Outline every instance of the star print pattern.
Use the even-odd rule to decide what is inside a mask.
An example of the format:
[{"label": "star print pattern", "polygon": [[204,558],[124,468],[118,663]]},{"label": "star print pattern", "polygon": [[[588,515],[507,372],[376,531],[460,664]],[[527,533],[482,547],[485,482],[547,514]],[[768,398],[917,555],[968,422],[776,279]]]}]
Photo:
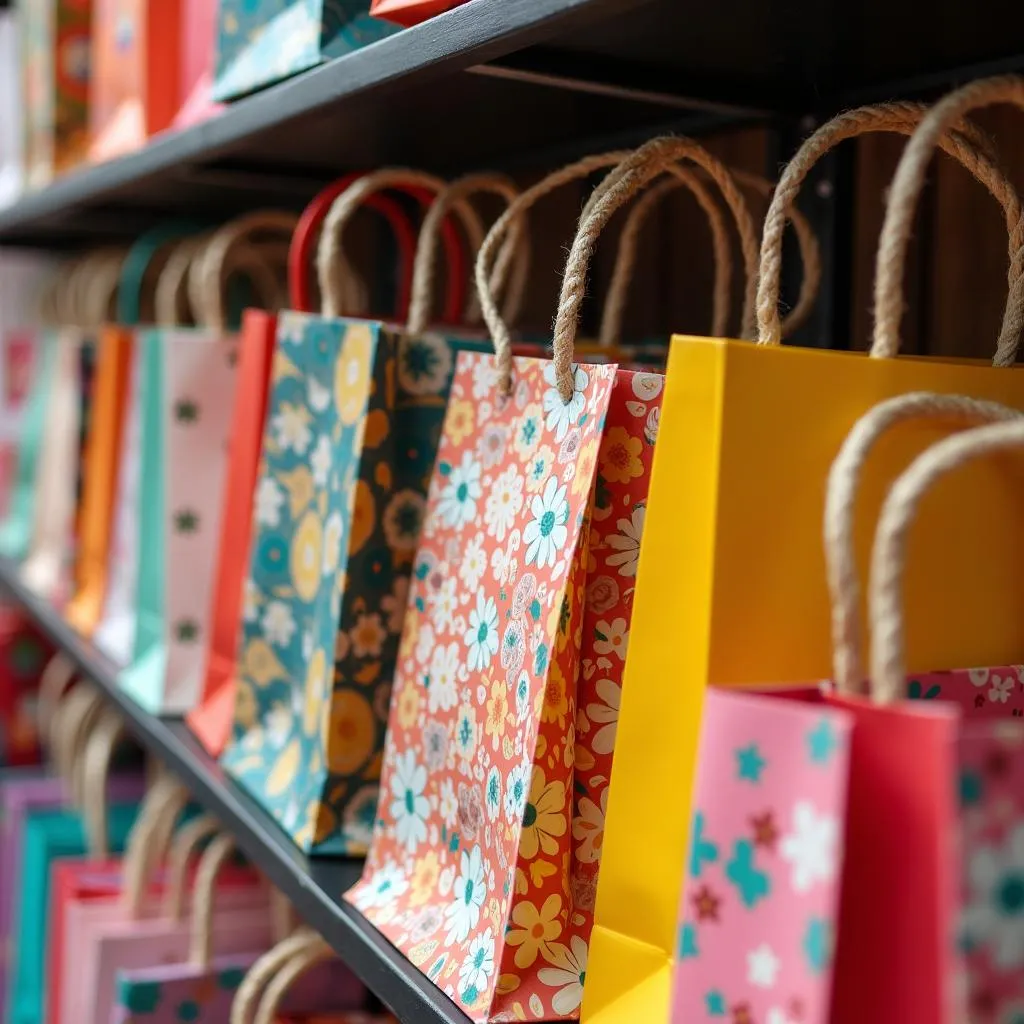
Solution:
[{"label": "star print pattern", "polygon": [[[688,874],[680,907],[680,941],[673,988],[673,1021],[723,1020],[738,1024],[775,1024],[782,1009],[797,1000],[807,1011],[800,1024],[826,1024],[830,1004],[832,933],[838,907],[839,877],[834,854],[840,847],[848,766],[850,715],[824,705],[710,689],[706,696],[694,803],[695,813]],[[794,872],[802,888],[791,885]]]}]

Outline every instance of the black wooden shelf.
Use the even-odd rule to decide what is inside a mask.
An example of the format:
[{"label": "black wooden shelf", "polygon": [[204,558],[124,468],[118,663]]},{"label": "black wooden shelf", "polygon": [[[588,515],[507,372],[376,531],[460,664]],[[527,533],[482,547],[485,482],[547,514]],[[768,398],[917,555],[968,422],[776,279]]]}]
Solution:
[{"label": "black wooden shelf", "polygon": [[400,163],[455,175],[478,167],[543,166],[585,151],[641,139],[661,130],[705,131],[724,122],[827,114],[853,102],[907,95],[930,95],[978,75],[1024,68],[1024,21],[1006,0],[936,0],[925,7],[912,0],[472,0],[442,15],[238,102],[210,122],[156,138],[144,150],[104,164],[79,169],[0,213],[0,243],[68,247],[134,235],[157,220],[177,215],[224,217],[257,205],[302,206],[322,184],[350,170]]},{"label": "black wooden shelf", "polygon": [[64,651],[122,713],[129,729],[141,746],[167,766],[185,785],[200,805],[217,817],[236,839],[239,848],[293,903],[298,914],[330,943],[341,957],[375,995],[406,1024],[468,1024],[468,1018],[350,906],[342,902],[340,895],[358,879],[362,864],[357,860],[308,858],[300,852],[265,811],[225,775],[219,765],[202,748],[181,721],[167,720],[149,714],[116,686],[115,671],[109,660],[71,629],[57,612],[23,585],[14,564],[0,558],[0,586],[22,607],[58,649]]}]

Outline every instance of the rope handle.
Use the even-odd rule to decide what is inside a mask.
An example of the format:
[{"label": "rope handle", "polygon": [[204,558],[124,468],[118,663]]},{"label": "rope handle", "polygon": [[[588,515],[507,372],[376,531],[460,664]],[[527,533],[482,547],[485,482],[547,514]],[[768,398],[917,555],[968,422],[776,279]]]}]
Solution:
[{"label": "rope handle", "polygon": [[302,976],[321,963],[336,958],[336,952],[318,933],[308,937],[304,943],[268,982],[252,1024],[274,1024],[278,1012],[289,989]]},{"label": "rope handle", "polygon": [[[213,330],[224,331],[227,325],[224,295],[229,254],[236,246],[253,244],[253,235],[269,234],[273,238],[283,236],[285,240],[290,240],[298,219],[292,214],[273,210],[261,210],[244,215],[219,228],[194,255],[190,263],[188,282],[190,300],[198,323]],[[275,278],[273,286],[261,296],[266,308],[272,309],[280,297]],[[254,276],[253,283],[258,287],[267,287],[267,281]]]},{"label": "rope handle", "polygon": [[902,595],[906,563],[908,533],[922,498],[932,486],[955,469],[988,455],[1021,451],[1024,447],[1024,423],[1019,416],[1013,420],[977,427],[946,438],[927,449],[895,481],[883,505],[872,552],[868,602],[872,638],[871,667],[874,700],[882,705],[899,699],[905,685],[906,669]]},{"label": "rope handle", "polygon": [[319,936],[311,929],[303,925],[292,935],[282,940],[261,956],[250,968],[236,992],[231,1009],[230,1024],[253,1024],[253,1018],[267,984],[297,953],[301,953],[309,944],[311,939]]},{"label": "rope handle", "polygon": [[[403,168],[386,168],[360,177],[334,200],[324,220],[317,252],[317,270],[324,315],[330,317],[341,316],[343,311],[342,299],[337,286],[337,267],[342,254],[342,235],[345,227],[357,209],[373,194],[384,189],[396,188],[425,190],[432,198],[444,191],[446,184],[442,179],[422,172]],[[467,202],[458,202],[454,207],[474,251],[483,239],[483,228],[479,217]],[[465,266],[452,264],[449,271],[461,280]]]},{"label": "rope handle", "polygon": [[82,804],[89,859],[106,860],[110,853],[108,838],[107,790],[114,750],[125,734],[124,724],[119,714],[113,711],[107,711],[101,717],[87,743],[82,760],[80,799]]},{"label": "rope handle", "polygon": [[[705,149],[690,139],[663,137],[649,141],[620,163],[593,192],[584,211],[566,263],[554,330],[553,357],[556,384],[564,401],[568,401],[572,393],[572,361],[580,308],[585,294],[586,278],[597,237],[615,210],[666,169],[671,171],[679,161],[688,160],[703,168],[719,188],[736,221],[747,275],[744,299],[743,334],[752,332],[753,303],[756,286],[757,245],[752,217],[738,186],[726,167]],[[511,356],[509,351],[504,357],[499,352],[499,369],[507,370]]]},{"label": "rope handle", "polygon": [[143,809],[131,832],[123,864],[122,900],[126,917],[135,920],[141,916],[149,883],[165,858],[176,821],[188,802],[188,791],[171,776],[162,776],[147,794]]},{"label": "rope handle", "polygon": [[117,322],[123,325],[138,325],[142,320],[143,299],[149,296],[145,289],[148,276],[161,257],[165,261],[182,241],[195,234],[199,229],[197,225],[186,221],[166,221],[139,236],[128,250],[121,267],[117,293]]},{"label": "rope handle", "polygon": [[193,899],[193,911],[189,950],[189,962],[202,970],[208,970],[213,958],[213,924],[216,883],[219,873],[235,852],[236,847],[233,836],[223,832],[212,840],[201,857],[196,875]]},{"label": "rope handle", "polygon": [[839,692],[849,694],[862,692],[864,679],[861,657],[863,630],[860,614],[861,590],[854,549],[854,522],[857,495],[866,462],[882,437],[900,424],[915,420],[951,421],[959,426],[1021,418],[1021,412],[1001,404],[957,395],[916,392],[902,395],[881,402],[858,420],[844,442],[831,466],[827,482],[824,519],[824,543],[828,585],[830,594],[833,655],[833,679]]},{"label": "rope handle", "polygon": [[37,698],[37,718],[39,735],[49,745],[53,719],[61,700],[75,678],[76,666],[63,652],[57,652],[49,660],[40,677]]},{"label": "rope handle", "polygon": [[[1024,110],[1024,77],[1003,76],[975,82],[951,93],[938,102],[924,117],[905,148],[889,191],[884,222],[876,262],[875,293],[875,326],[871,355],[888,358],[898,352],[900,344],[899,332],[903,309],[902,281],[906,255],[917,201],[934,148],[965,115],[975,109],[997,103],[1010,103]],[[994,361],[995,366],[1006,366],[1015,363],[1020,334],[1024,324],[1024,220],[1018,195],[999,172],[983,178],[981,173],[990,165],[983,155],[978,161],[979,171],[970,168],[1004,204],[1010,238],[1009,294]]]},{"label": "rope handle", "polygon": [[[520,191],[512,180],[500,174],[480,173],[465,176],[450,183],[436,197],[428,209],[420,230],[416,248],[407,331],[410,335],[420,335],[428,329],[436,274],[436,258],[439,227],[447,222],[448,213],[454,205],[475,193],[490,192],[512,204]],[[489,284],[494,292],[501,293],[508,279],[509,285],[505,314],[507,320],[514,321],[520,309],[528,279],[530,250],[526,218],[518,218],[509,230],[507,243],[499,254]],[[513,272],[511,280],[507,277],[511,268]]]},{"label": "rope handle", "polygon": [[[759,344],[779,345],[783,336],[778,310],[781,279],[783,234],[787,220],[793,217],[797,195],[810,170],[828,152],[843,141],[873,132],[890,132],[911,136],[928,111],[927,105],[911,102],[895,102],[861,107],[841,113],[821,126],[807,138],[784,169],[768,210],[763,228],[757,306]],[[1009,197],[1014,193],[997,167],[997,158],[992,141],[971,122],[960,119],[942,141],[943,149],[975,174],[975,168],[992,181],[1003,180],[996,190],[1004,196]]]},{"label": "rope handle", "polygon": [[191,312],[187,291],[190,267],[199,252],[210,239],[211,233],[196,235],[183,239],[174,246],[158,276],[155,294],[155,316],[157,324],[170,327],[183,325],[189,321]]},{"label": "rope handle", "polygon": [[213,815],[203,814],[182,826],[177,833],[167,859],[167,879],[164,910],[166,916],[172,920],[179,922],[183,920],[185,915],[186,895],[189,869],[193,858],[198,851],[201,843],[220,832],[223,828]]},{"label": "rope handle", "polygon": [[[307,206],[300,217],[292,238],[288,261],[290,308],[303,312],[313,312],[309,270],[314,242],[334,201],[362,176],[357,173],[339,178],[320,192]],[[408,307],[415,243],[415,231],[401,206],[386,194],[374,194],[368,197],[363,205],[385,216],[397,243],[400,273],[396,316],[405,318]],[[449,261],[461,264],[462,258],[458,234],[451,222],[446,222],[444,233],[445,248]],[[457,320],[461,315],[465,294],[453,276],[450,281],[446,307]],[[431,194],[414,188],[408,192],[423,204],[429,204]],[[351,273],[351,268],[346,268],[344,277]]]},{"label": "rope handle", "polygon": [[87,737],[103,707],[102,696],[93,685],[84,680],[73,685],[66,697],[62,700],[51,722],[50,748],[56,772],[70,787],[73,780],[75,766],[80,758],[83,740]]}]

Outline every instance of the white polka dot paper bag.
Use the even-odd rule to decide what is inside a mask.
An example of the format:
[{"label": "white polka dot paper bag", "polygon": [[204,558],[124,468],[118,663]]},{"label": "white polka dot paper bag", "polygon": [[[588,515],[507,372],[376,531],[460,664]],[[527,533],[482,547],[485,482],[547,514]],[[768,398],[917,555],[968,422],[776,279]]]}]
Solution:
[{"label": "white polka dot paper bag", "polygon": [[513,360],[513,393],[503,398],[493,355],[459,356],[410,592],[394,686],[374,838],[363,878],[346,897],[474,1021],[579,1017],[603,830],[605,788],[611,767],[619,693],[663,378],[620,371],[613,365],[574,365],[570,401],[559,395],[551,362],[524,358]]},{"label": "white polka dot paper bag", "polygon": [[850,716],[821,703],[769,696],[741,695],[711,688],[706,695],[695,790],[693,824],[681,906],[673,990],[672,1024],[721,1020],[751,1024],[828,1024],[830,1017],[832,958],[839,902],[849,760]]},{"label": "white polka dot paper bag", "polygon": [[410,338],[378,322],[327,318],[289,311],[280,315],[254,510],[254,530],[244,604],[233,731],[222,761],[230,773],[265,807],[303,850],[324,854],[360,854],[366,852],[376,806],[385,728],[399,636],[425,498],[459,341],[435,335]]},{"label": "white polka dot paper bag", "polygon": [[193,706],[201,691],[205,634],[207,629],[225,480],[230,425],[234,399],[237,337],[202,329],[186,330],[146,329],[138,334],[140,439],[138,552],[135,585],[136,620],[130,662],[119,675],[119,685],[153,713],[182,714]]}]

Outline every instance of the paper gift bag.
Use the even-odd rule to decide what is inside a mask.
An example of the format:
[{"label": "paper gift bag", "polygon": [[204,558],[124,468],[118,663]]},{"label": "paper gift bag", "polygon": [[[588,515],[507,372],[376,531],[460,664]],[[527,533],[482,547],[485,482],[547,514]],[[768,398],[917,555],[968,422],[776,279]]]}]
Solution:
[{"label": "paper gift bag", "polygon": [[[342,319],[343,297],[338,286],[338,235],[349,214],[377,189],[407,182],[410,173],[381,172],[358,182],[333,207],[320,243],[320,275],[327,316],[316,317],[293,312],[281,313],[255,502],[255,532],[245,598],[233,735],[222,760],[230,773],[261,801],[302,848],[321,852],[364,853],[373,812],[392,669],[425,488],[452,370],[452,345],[442,336],[400,343],[398,331],[379,322]],[[416,174],[416,183],[436,191],[444,186],[438,179]]]},{"label": "paper gift bag", "polygon": [[44,668],[52,654],[52,646],[29,615],[18,604],[0,602],[0,763],[9,766],[38,764],[40,751],[37,705],[39,685]]},{"label": "paper gift bag", "polygon": [[212,98],[213,75],[215,55],[215,36],[217,16],[217,0],[181,0],[179,106],[173,121],[173,128],[180,129],[196,124],[219,112],[221,108]]},{"label": "paper gift bag", "polygon": [[93,0],[89,92],[90,158],[98,162],[137,149],[152,135],[168,127],[177,111],[180,93],[180,66],[181,0]]},{"label": "paper gift bag", "polygon": [[199,641],[208,602],[221,512],[221,493],[235,384],[236,338],[199,331],[167,331],[152,329],[139,332],[143,372],[140,403],[142,414],[142,511],[139,538],[137,599],[139,614],[131,663],[121,674],[118,683],[151,712],[184,713],[196,698],[202,665]]},{"label": "paper gift bag", "polygon": [[17,472],[7,514],[0,530],[0,550],[6,558],[23,559],[28,551],[35,516],[36,500],[36,477],[46,423],[47,412],[57,359],[59,342],[56,331],[42,331],[38,339],[39,348],[32,383],[20,429]]},{"label": "paper gift bag", "polygon": [[[186,716],[190,727],[210,753],[220,755],[230,733],[235,699],[235,679],[242,604],[242,589],[248,567],[254,490],[256,483],[277,320],[275,315],[257,310],[247,310],[243,319],[236,402],[231,430],[232,444],[224,499],[225,505],[214,588],[201,702]],[[289,253],[289,284],[293,309],[311,310],[308,278],[309,250],[333,200],[357,178],[353,175],[341,179],[320,193],[307,208],[296,227]],[[403,283],[410,277],[414,236],[400,205],[384,196],[370,196],[367,202],[384,214],[395,231],[400,253],[407,256],[407,273],[403,274]],[[405,282],[400,287],[400,309],[404,312],[409,287]],[[235,246],[245,237],[236,233]]]},{"label": "paper gift bag", "polygon": [[89,42],[91,22],[91,0],[41,0],[19,7],[20,46],[25,118],[25,157],[27,186],[32,189],[40,188],[85,159],[88,141]]},{"label": "paper gift bag", "polygon": [[[710,683],[727,686],[822,678],[828,671],[820,556],[814,542],[827,464],[857,417],[882,398],[917,388],[964,392],[1024,405],[1021,374],[965,362],[878,358],[894,351],[888,340],[870,356],[678,337],[672,346],[657,450],[674,452],[654,467],[634,631],[618,734],[624,764],[644,765],[617,775],[609,802],[602,880],[593,945],[589,1013],[599,1024],[617,1014],[665,1015],[681,880],[675,866],[685,858],[690,814],[685,802],[678,815],[667,819],[658,809],[691,789],[703,689]],[[1013,661],[1016,633],[1013,588],[998,576],[1008,565],[1005,555],[994,575],[983,553],[997,536],[1005,551],[1015,550],[1015,533],[1007,516],[956,548],[941,588],[922,560],[910,576],[912,599],[926,610],[927,635],[915,635],[916,667]],[[876,507],[887,476],[931,438],[911,433],[873,464],[864,499],[868,508]],[[679,700],[667,706],[651,679],[678,679]],[[769,542],[750,510],[778,508]],[[990,502],[994,484],[980,473],[971,501]],[[986,564],[984,597],[965,603],[954,595],[977,593],[980,584],[971,568]],[[949,548],[939,529],[921,540],[923,549]],[[964,506],[965,492],[943,492],[952,513]],[[666,616],[677,625],[669,635],[660,627]]]},{"label": "paper gift bag", "polygon": [[331,59],[342,56],[385,37],[395,29],[368,16],[368,0],[235,0],[221,0],[217,25],[217,56],[213,96],[220,101],[235,99]]}]

